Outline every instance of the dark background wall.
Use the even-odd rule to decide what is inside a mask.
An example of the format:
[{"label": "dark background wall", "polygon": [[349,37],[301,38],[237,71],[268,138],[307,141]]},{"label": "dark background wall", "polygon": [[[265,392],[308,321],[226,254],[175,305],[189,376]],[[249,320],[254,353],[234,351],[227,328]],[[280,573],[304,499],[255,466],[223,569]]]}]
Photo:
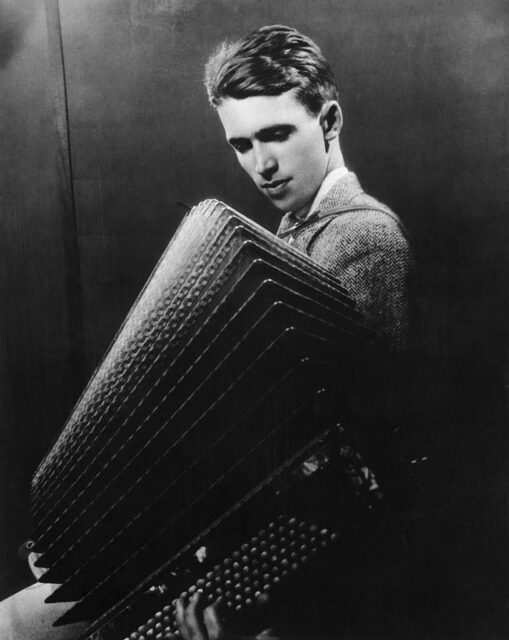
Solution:
[{"label": "dark background wall", "polygon": [[[102,0],[60,0],[60,26],[56,0],[0,0],[0,381],[0,599],[25,585],[30,580],[15,551],[29,533],[28,497],[30,476],[61,427],[83,387],[182,217],[176,200],[192,203],[214,195],[274,230],[279,217],[248,183],[225,144],[215,114],[209,109],[201,82],[203,65],[212,47],[225,36],[235,38],[260,25],[277,22],[291,24],[317,40],[337,74],[345,120],[342,144],[348,166],[357,172],[366,190],[394,208],[412,231],[420,267],[419,332],[427,346],[428,361],[415,364],[415,378],[436,376],[440,383],[415,409],[415,423],[433,436],[436,447],[449,451],[461,517],[469,542],[463,554],[500,558],[505,539],[501,467],[504,440],[503,391],[507,315],[506,294],[508,107],[504,67],[508,30],[507,9],[503,0],[385,0],[285,0]],[[489,611],[488,604],[476,602],[481,618]],[[478,581],[489,570],[471,569]],[[441,413],[429,409],[445,406]]]}]

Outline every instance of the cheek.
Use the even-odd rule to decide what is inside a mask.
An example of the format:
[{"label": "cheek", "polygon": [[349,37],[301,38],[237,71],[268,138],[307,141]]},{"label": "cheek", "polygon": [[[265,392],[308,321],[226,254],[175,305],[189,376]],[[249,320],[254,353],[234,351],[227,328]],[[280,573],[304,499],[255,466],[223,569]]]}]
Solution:
[{"label": "cheek", "polygon": [[236,154],[237,159],[239,163],[243,170],[251,176],[252,174],[252,163],[251,163],[249,154]]},{"label": "cheek", "polygon": [[326,156],[323,141],[314,134],[302,141],[292,152],[293,161],[296,166],[308,175],[316,174],[322,176],[325,156]]}]

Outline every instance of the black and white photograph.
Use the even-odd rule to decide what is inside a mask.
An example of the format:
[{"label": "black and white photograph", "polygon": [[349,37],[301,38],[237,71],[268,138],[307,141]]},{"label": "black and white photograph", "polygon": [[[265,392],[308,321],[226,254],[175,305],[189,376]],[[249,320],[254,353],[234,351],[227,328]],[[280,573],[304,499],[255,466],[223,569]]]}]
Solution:
[{"label": "black and white photograph", "polygon": [[507,80],[509,10],[501,0],[0,0],[0,640],[504,640],[509,636],[508,245],[509,86]]}]

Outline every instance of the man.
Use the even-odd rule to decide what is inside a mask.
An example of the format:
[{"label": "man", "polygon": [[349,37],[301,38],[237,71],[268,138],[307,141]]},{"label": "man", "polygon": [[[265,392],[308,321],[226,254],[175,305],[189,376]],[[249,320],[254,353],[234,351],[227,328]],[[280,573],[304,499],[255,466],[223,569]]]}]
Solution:
[{"label": "man", "polygon": [[216,108],[228,141],[233,148],[241,165],[261,192],[284,214],[277,234],[332,272],[350,291],[360,309],[393,347],[404,347],[407,324],[407,276],[410,259],[408,243],[400,221],[388,208],[364,193],[356,178],[345,166],[339,140],[342,118],[335,81],[331,69],[315,43],[292,28],[278,25],[263,27],[234,44],[221,46],[208,62],[205,81],[211,105]]},{"label": "man", "polygon": [[[329,66],[315,42],[289,27],[277,25],[262,27],[234,44],[223,43],[207,62],[205,82],[211,104],[217,111],[228,142],[235,152],[239,162],[258,188],[283,215],[277,234],[330,271],[349,289],[357,304],[387,344],[395,350],[401,350],[405,345],[407,329],[407,278],[410,261],[409,246],[400,221],[390,209],[365,193],[354,175],[346,168],[340,145],[342,117],[335,80]],[[203,608],[197,594],[189,603],[179,601],[176,607],[182,636],[187,640],[223,638],[224,632],[216,607]]]}]

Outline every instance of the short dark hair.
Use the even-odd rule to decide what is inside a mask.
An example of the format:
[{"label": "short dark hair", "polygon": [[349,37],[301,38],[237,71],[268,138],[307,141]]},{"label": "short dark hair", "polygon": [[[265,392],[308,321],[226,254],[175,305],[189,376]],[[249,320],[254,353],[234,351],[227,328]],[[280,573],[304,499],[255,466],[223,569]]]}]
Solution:
[{"label": "short dark hair", "polygon": [[217,108],[225,98],[241,99],[253,96],[266,95],[276,96],[292,89],[297,89],[296,98],[313,114],[317,114],[326,100],[338,100],[338,91],[332,70],[316,43],[293,28],[282,25],[269,25],[251,32],[242,39],[232,43],[225,41],[218,46],[207,62],[205,73],[205,84],[211,105]]}]

